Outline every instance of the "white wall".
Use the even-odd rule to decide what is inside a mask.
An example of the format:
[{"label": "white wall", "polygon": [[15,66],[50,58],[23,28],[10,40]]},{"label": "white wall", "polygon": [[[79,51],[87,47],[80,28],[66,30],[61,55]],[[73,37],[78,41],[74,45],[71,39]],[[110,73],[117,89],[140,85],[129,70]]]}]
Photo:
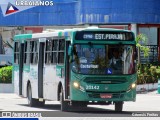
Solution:
[{"label": "white wall", "polygon": [[14,93],[14,85],[12,84],[8,84],[0,83],[0,93]]}]

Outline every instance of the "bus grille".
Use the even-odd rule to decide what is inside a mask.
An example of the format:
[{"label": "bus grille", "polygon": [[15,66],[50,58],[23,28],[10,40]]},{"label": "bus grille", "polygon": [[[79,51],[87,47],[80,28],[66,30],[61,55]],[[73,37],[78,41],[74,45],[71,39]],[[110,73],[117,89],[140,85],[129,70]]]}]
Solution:
[{"label": "bus grille", "polygon": [[[88,97],[93,98],[100,98],[100,93],[92,93],[88,94]],[[112,98],[123,98],[124,96],[124,94],[112,94]],[[107,93],[106,92],[106,94],[107,94]]]},{"label": "bus grille", "polygon": [[89,78],[86,78],[85,77],[84,82],[92,84],[120,84],[128,82],[127,81],[125,78],[120,78],[116,79],[118,78],[103,77],[96,77],[92,78],[88,77]]}]

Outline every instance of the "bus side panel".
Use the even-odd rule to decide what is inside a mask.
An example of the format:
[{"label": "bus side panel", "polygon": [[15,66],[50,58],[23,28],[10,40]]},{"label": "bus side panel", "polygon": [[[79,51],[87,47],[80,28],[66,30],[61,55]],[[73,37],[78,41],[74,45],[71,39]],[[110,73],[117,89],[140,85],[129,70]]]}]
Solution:
[{"label": "bus side panel", "polygon": [[45,65],[44,70],[44,81],[43,86],[44,84],[44,88],[43,95],[44,93],[44,98],[50,100],[57,100],[57,92],[58,88],[57,90],[58,83],[58,79],[56,75],[56,65]]},{"label": "bus side panel", "polygon": [[14,73],[13,71],[14,77],[14,92],[19,95],[19,66],[18,65],[14,65],[14,69],[13,67]]},{"label": "bus side panel", "polygon": [[21,94],[25,97],[27,97],[27,83],[29,79],[30,81],[30,66],[28,65],[24,65],[23,72],[23,80],[22,89],[23,87],[22,91],[23,93]]},{"label": "bus side panel", "polygon": [[38,65],[30,65],[30,78],[32,93],[32,97],[34,98],[38,98]]}]

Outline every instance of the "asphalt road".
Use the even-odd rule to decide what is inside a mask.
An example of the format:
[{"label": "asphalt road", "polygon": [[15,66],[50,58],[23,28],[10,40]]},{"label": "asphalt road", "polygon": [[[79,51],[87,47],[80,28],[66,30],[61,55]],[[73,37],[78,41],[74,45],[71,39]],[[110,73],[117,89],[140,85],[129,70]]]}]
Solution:
[{"label": "asphalt road", "polygon": [[157,114],[159,118],[160,116],[160,106],[160,94],[157,94],[157,90],[152,92],[140,94],[137,94],[137,97],[136,102],[125,102],[124,105],[123,112],[119,113],[114,112],[114,105],[108,105],[110,106],[104,105],[88,105],[88,108],[86,109],[82,109],[76,110],[78,109],[72,109],[71,111],[67,112],[61,112],[60,110],[60,106],[59,102],[55,101],[47,101],[45,106],[43,108],[35,107],[33,108],[28,106],[27,104],[27,100],[26,98],[22,98],[18,96],[15,94],[0,94],[0,109],[1,113],[0,114],[11,111],[12,116],[16,117],[19,115],[21,115],[33,113],[38,113],[36,114],[45,117],[84,117],[102,117],[100,118],[107,117],[126,117],[124,118],[131,117],[137,117],[135,118],[144,117],[156,117],[157,119]]}]

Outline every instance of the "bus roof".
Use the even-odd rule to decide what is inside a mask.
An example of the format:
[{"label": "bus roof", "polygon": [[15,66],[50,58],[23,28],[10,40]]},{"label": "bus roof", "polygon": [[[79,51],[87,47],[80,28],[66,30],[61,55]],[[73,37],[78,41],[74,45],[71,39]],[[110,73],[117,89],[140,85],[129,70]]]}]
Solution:
[{"label": "bus roof", "polygon": [[129,30],[120,29],[106,28],[90,27],[86,28],[76,28],[70,29],[56,30],[52,30],[50,29],[45,31],[41,33],[25,34],[23,34],[15,35],[14,39],[15,41],[18,40],[30,39],[35,38],[52,37],[56,36],[55,37],[59,36],[57,37],[62,37],[71,36],[73,32],[80,31],[114,31],[121,32],[119,31],[126,32],[132,32]]}]

